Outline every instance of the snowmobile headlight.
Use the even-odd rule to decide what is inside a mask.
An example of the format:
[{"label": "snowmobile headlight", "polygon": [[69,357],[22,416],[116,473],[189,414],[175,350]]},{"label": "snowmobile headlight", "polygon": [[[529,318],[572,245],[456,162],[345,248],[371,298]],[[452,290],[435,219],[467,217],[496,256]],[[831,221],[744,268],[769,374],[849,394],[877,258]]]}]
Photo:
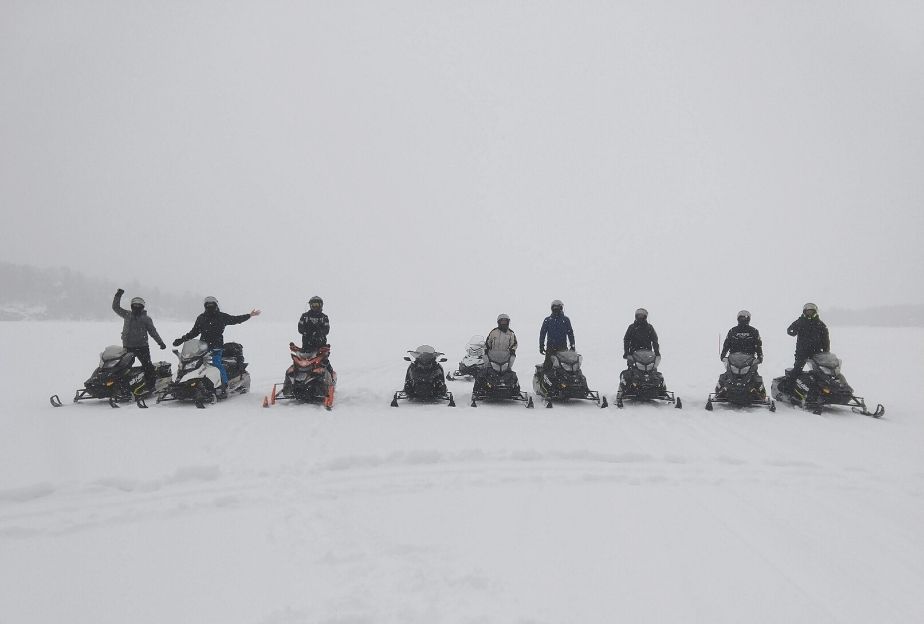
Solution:
[{"label": "snowmobile headlight", "polygon": [[739,375],[743,375],[748,373],[751,367],[748,366],[737,368],[733,366],[729,365],[729,367],[734,374]]}]

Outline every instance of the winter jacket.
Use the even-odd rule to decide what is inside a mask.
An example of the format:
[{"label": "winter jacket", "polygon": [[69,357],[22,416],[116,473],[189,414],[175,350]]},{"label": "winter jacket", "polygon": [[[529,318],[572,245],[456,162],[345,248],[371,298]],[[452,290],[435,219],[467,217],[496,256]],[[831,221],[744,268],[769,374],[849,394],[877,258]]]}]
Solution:
[{"label": "winter jacket", "polygon": [[624,338],[624,357],[638,350],[653,350],[656,356],[660,356],[658,338],[655,329],[645,320],[640,321],[636,319],[628,328]]},{"label": "winter jacket", "polygon": [[515,353],[517,346],[517,338],[512,330],[503,331],[499,328],[493,328],[486,338],[486,350],[503,350],[511,353]]},{"label": "winter jacket", "polygon": [[131,311],[123,309],[120,305],[121,294],[116,294],[113,299],[112,308],[115,313],[124,319],[121,337],[123,347],[148,347],[148,334],[156,341],[159,346],[164,346],[164,342],[159,335],[150,317],[143,311],[139,314],[135,314]]},{"label": "winter jacket", "polygon": [[790,336],[797,336],[796,351],[796,356],[810,356],[822,351],[830,351],[829,333],[825,324],[816,316],[810,319],[802,315],[788,327],[787,332]]},{"label": "winter jacket", "polygon": [[558,315],[552,314],[544,319],[541,329],[539,341],[540,345],[540,350],[544,348],[550,350],[566,348],[566,338],[569,343],[572,348],[575,343],[574,335],[570,320],[569,318],[563,315]]},{"label": "winter jacket", "polygon": [[319,347],[325,345],[328,334],[330,330],[330,325],[328,316],[320,311],[310,310],[301,315],[298,324],[298,331],[303,337],[303,345],[308,346]]},{"label": "winter jacket", "polygon": [[727,336],[723,344],[721,355],[723,359],[728,353],[745,353],[751,355],[755,355],[762,359],[763,355],[762,350],[762,342],[758,330],[752,327],[747,323],[740,323],[728,331]]},{"label": "winter jacket", "polygon": [[223,344],[223,332],[226,326],[243,323],[250,318],[250,314],[232,315],[217,310],[213,312],[204,312],[198,316],[191,331],[184,335],[179,339],[185,342],[196,336],[207,343],[210,349],[222,348]]}]

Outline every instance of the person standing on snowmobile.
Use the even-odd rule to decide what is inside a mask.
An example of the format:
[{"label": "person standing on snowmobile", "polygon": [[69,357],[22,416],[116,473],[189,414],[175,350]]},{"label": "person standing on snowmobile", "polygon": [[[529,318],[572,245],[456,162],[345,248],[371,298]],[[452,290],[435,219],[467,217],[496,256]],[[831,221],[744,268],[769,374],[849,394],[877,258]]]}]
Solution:
[{"label": "person standing on snowmobile", "polygon": [[322,312],[323,304],[322,298],[318,296],[313,296],[308,303],[308,310],[301,315],[298,324],[298,331],[302,336],[302,349],[305,351],[316,351],[318,348],[327,344],[327,336],[330,330],[330,324],[328,316]]},{"label": "person standing on snowmobile", "polygon": [[551,304],[551,315],[545,318],[541,327],[539,341],[539,352],[546,356],[543,366],[544,370],[550,370],[552,362],[552,356],[556,353],[566,349],[566,344],[570,342],[570,349],[575,351],[575,341],[570,319],[563,314],[563,302],[556,299]]},{"label": "person standing on snowmobile", "polygon": [[124,320],[121,336],[123,347],[136,356],[141,363],[144,373],[145,383],[149,392],[154,392],[156,376],[148,344],[148,334],[156,341],[162,350],[166,349],[166,345],[159,335],[152,320],[145,311],[145,302],[143,298],[137,297],[132,298],[130,303],[131,311],[121,308],[121,300],[124,290],[120,288],[115,293],[112,304],[113,311]]},{"label": "person standing on snowmobile", "polygon": [[219,310],[217,298],[209,296],[203,300],[204,312],[198,316],[192,329],[172,343],[176,347],[197,336],[202,340],[206,342],[213,356],[213,365],[219,369],[222,384],[216,393],[222,399],[226,394],[228,379],[228,374],[222,362],[223,346],[223,332],[226,326],[240,324],[261,313],[260,309],[253,309],[250,313],[241,315],[230,315]]},{"label": "person standing on snowmobile", "polygon": [[486,346],[486,350],[503,350],[509,352],[512,358],[515,357],[517,346],[517,339],[514,332],[509,328],[510,318],[507,314],[500,314],[497,318],[497,327],[491,330],[488,335],[485,342]]},{"label": "person standing on snowmobile", "polygon": [[640,308],[635,311],[635,321],[629,325],[624,337],[624,353],[623,358],[627,360],[629,368],[633,366],[632,352],[639,350],[652,350],[656,357],[656,367],[660,360],[660,355],[658,337],[654,327],[647,322],[648,312],[645,308]]},{"label": "person standing on snowmobile", "polygon": [[719,359],[723,361],[729,353],[744,353],[749,355],[756,356],[758,365],[763,362],[762,342],[758,331],[750,325],[751,313],[746,310],[740,310],[737,316],[738,325],[729,330],[725,339]]},{"label": "person standing on snowmobile", "polygon": [[826,352],[830,350],[830,342],[828,328],[820,319],[818,315],[818,307],[813,303],[806,303],[803,307],[803,314],[788,327],[787,332],[790,336],[796,336],[797,340],[793,368],[787,371],[784,382],[787,389],[791,389],[802,372],[808,358],[820,352]]},{"label": "person standing on snowmobile", "polygon": [[[330,324],[328,316],[322,312],[323,306],[323,298],[314,295],[308,302],[308,310],[300,316],[297,329],[302,336],[302,350],[308,352],[316,351],[321,347],[327,345],[327,339],[330,329]],[[328,358],[324,358],[325,365],[330,373],[335,373]]]}]

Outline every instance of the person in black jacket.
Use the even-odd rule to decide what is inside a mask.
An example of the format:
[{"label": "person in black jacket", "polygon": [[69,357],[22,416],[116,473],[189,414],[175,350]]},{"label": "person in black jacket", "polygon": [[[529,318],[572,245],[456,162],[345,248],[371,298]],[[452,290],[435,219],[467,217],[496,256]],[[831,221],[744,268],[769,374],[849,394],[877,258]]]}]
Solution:
[{"label": "person in black jacket", "polygon": [[[298,330],[302,337],[302,350],[307,351],[317,351],[320,347],[328,345],[327,339],[330,329],[330,324],[328,316],[322,312],[323,306],[323,298],[314,295],[308,302],[308,311],[302,314],[298,323]],[[324,359],[325,365],[332,375],[333,369],[328,357]]]},{"label": "person in black jacket", "polygon": [[623,358],[626,359],[630,368],[632,367],[632,352],[639,350],[653,350],[659,363],[660,355],[658,337],[656,331],[647,321],[648,314],[647,310],[643,308],[638,308],[635,313],[635,321],[628,326],[624,339],[624,353]]},{"label": "person in black jacket", "polygon": [[330,330],[330,324],[328,316],[322,312],[323,306],[323,301],[321,297],[317,296],[313,296],[308,303],[308,311],[302,314],[298,323],[298,330],[302,337],[302,347],[304,351],[316,350],[320,347],[327,344],[327,336]]},{"label": "person in black jacket", "polygon": [[749,355],[756,356],[758,364],[763,362],[762,342],[758,330],[750,325],[751,313],[746,310],[740,310],[737,316],[738,325],[730,329],[723,344],[720,359],[724,361],[728,353],[745,353]]},{"label": "person in black jacket", "polygon": [[227,372],[222,362],[223,346],[223,332],[226,326],[243,323],[253,316],[257,316],[262,312],[256,308],[247,314],[234,316],[220,311],[217,299],[212,296],[207,296],[203,302],[205,311],[198,316],[193,327],[190,331],[174,341],[173,345],[177,347],[186,341],[197,336],[208,344],[213,356],[213,363],[219,370],[221,377],[222,385],[218,393],[220,397],[227,387],[228,377]]},{"label": "person in black jacket", "polygon": [[790,390],[802,372],[808,358],[819,352],[826,352],[830,350],[830,342],[828,328],[820,319],[818,315],[818,307],[813,303],[806,303],[803,307],[803,314],[787,328],[787,333],[791,336],[797,336],[794,367],[786,372],[785,387]]}]

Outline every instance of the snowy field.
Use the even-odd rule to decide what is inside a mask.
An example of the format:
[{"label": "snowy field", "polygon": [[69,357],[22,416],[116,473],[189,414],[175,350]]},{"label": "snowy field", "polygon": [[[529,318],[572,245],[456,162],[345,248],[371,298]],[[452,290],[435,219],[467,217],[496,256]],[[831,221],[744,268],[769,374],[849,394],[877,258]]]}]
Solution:
[{"label": "snowy field", "polygon": [[[517,404],[467,407],[471,383],[453,382],[459,407],[387,404],[405,375],[404,351],[428,341],[457,363],[468,337],[488,327],[334,325],[332,359],[341,381],[334,410],[281,404],[262,410],[261,399],[284,370],[295,323],[275,324],[260,318],[227,330],[225,339],[242,342],[253,377],[253,392],[198,411],[190,405],[166,404],[144,409],[69,402],[106,345],[118,342],[120,323],[0,323],[4,406],[0,412],[0,622],[285,624],[710,622],[907,623],[924,621],[924,421],[916,396],[924,370],[924,330],[832,328],[832,343],[849,381],[871,405],[882,401],[888,411],[882,421],[835,409],[818,416],[792,409],[706,412],[702,407],[721,370],[714,331],[702,336],[652,320],[661,335],[666,383],[685,401],[683,411],[664,405],[601,409],[584,402],[528,410]],[[621,365],[619,335],[576,325],[590,386],[613,398]],[[754,321],[765,334],[765,382],[790,363],[793,342],[782,330]],[[516,324],[522,347],[516,368],[529,391],[538,327]],[[157,323],[168,343],[191,324]],[[54,410],[46,399],[57,392],[66,406]]]}]

